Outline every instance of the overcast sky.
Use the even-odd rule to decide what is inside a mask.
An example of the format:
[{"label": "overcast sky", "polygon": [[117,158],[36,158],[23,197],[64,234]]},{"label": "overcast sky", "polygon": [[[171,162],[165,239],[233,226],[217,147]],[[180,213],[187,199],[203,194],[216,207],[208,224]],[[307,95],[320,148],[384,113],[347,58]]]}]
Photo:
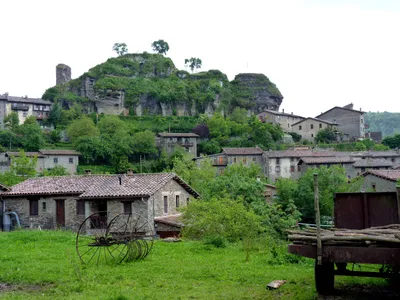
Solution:
[{"label": "overcast sky", "polygon": [[335,106],[342,106],[352,102],[355,108],[367,111],[381,111],[400,112],[400,0],[304,0],[190,1],[158,0],[140,1],[38,0],[0,1],[0,93],[8,92],[14,96],[41,97],[44,91],[55,84],[55,65],[63,62],[72,68],[72,77],[76,78],[92,67],[116,55],[111,48],[116,41],[126,43],[130,52],[151,52],[151,44],[154,40],[163,39],[169,43],[170,50],[167,54],[179,69],[184,69],[184,58],[199,57],[203,62],[203,70],[218,69],[227,74],[231,81],[237,73],[263,73],[277,85],[284,97],[281,107],[287,112],[308,116],[314,116]]}]

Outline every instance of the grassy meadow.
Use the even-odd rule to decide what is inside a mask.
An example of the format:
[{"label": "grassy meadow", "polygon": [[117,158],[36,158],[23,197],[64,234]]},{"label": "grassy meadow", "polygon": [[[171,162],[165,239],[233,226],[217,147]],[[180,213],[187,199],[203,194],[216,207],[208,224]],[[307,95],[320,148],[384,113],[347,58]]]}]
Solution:
[{"label": "grassy meadow", "polygon": [[[251,252],[248,258],[241,244],[218,248],[198,242],[187,241],[175,243],[156,241],[152,251],[146,259],[118,265],[81,265],[75,250],[75,234],[67,231],[16,231],[12,232],[0,232],[0,299],[155,299],[317,299],[313,275],[313,260],[298,257],[287,254],[285,245],[269,246],[267,241],[260,242]],[[336,287],[366,285],[379,288],[387,283],[380,279],[341,277],[336,280]],[[266,286],[271,280],[283,279],[288,281],[278,290],[267,290]]]}]

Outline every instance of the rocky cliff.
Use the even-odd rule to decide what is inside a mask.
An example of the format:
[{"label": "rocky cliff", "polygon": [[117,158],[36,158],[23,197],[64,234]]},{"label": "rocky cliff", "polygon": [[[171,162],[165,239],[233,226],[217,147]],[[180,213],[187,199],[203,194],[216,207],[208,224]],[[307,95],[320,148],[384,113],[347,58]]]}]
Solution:
[{"label": "rocky cliff", "polygon": [[[276,86],[264,74],[238,74],[231,83],[225,74],[217,70],[212,70],[191,74],[176,68],[171,59],[158,54],[142,53],[144,54],[128,54],[115,58],[110,58],[106,62],[96,66],[78,78],[67,82],[58,79],[59,84],[49,89],[43,94],[43,99],[61,102],[65,108],[76,102],[81,102],[87,112],[95,112],[109,114],[162,115],[194,116],[202,113],[211,114],[217,111],[228,114],[235,106],[243,107],[254,113],[267,109],[278,110],[283,98]],[[68,66],[63,65],[63,69],[67,69]]]}]

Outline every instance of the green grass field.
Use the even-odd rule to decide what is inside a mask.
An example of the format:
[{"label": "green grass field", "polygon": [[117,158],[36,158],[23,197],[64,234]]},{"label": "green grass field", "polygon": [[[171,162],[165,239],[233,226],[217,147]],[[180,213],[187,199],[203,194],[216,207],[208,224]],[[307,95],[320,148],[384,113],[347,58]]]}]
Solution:
[{"label": "green grass field", "polygon": [[[198,242],[167,243],[156,240],[152,251],[145,260],[115,265],[86,266],[81,264],[75,250],[75,233],[61,231],[15,231],[13,232],[0,232],[0,299],[7,299],[315,299],[317,296],[314,285],[313,270],[313,260],[296,257],[286,254],[284,245],[274,249],[265,245],[250,253],[250,259],[246,262],[246,254],[241,245],[231,245],[225,248],[218,248]],[[366,285],[379,288],[386,285],[384,280],[364,278],[339,278],[336,283],[336,287],[359,285]],[[267,290],[266,286],[271,280],[283,279],[288,281],[279,290]]]}]

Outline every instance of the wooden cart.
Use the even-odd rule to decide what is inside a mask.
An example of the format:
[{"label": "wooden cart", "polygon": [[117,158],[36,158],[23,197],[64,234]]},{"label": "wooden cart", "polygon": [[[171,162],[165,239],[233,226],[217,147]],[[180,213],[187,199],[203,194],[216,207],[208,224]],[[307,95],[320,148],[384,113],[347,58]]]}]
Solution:
[{"label": "wooden cart", "polygon": [[[289,253],[315,259],[315,281],[317,292],[321,294],[330,294],[334,289],[334,277],[339,275],[390,278],[399,277],[400,267],[400,234],[400,225],[384,226],[391,224],[400,224],[399,187],[397,192],[389,193],[336,193],[335,198],[335,229],[331,230],[331,235],[324,235],[325,230],[319,233],[319,241],[317,241],[317,234],[310,233],[300,238],[294,234],[288,238],[293,241],[288,247]],[[377,272],[356,271],[347,269],[349,263],[366,264],[374,264],[390,266],[390,268],[383,267]],[[371,241],[366,233],[371,234]],[[381,232],[381,234],[374,234],[374,232]],[[376,229],[367,229],[373,227]]]}]

